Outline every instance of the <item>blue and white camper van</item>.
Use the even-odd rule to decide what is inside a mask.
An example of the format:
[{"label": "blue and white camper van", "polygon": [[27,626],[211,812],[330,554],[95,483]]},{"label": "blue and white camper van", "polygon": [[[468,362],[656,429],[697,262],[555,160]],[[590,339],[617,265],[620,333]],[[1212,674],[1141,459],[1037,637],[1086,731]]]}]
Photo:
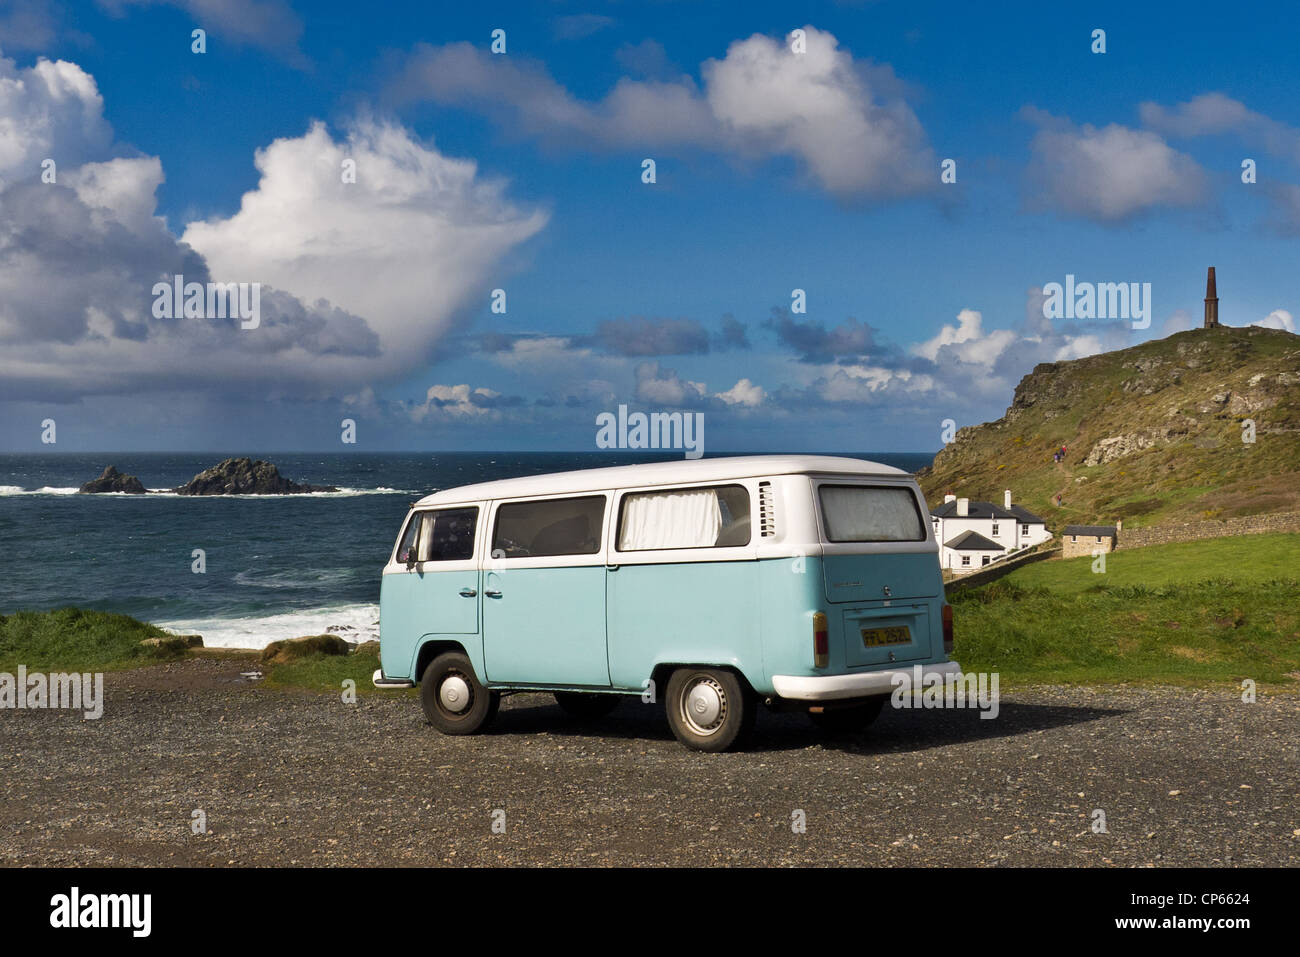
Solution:
[{"label": "blue and white camper van", "polygon": [[494,718],[502,693],[551,692],[566,712],[589,719],[606,714],[625,698],[663,701],[674,735],[689,748],[718,752],[736,745],[752,725],[757,706],[805,711],[824,730],[864,729],[878,714],[899,671],[956,675],[959,666],[946,658],[952,646],[951,608],[944,601],[937,546],[921,491],[907,472],[868,461],[826,456],[755,456],[652,463],[510,479],[440,491],[413,504],[383,574],[381,593],[381,669],[373,676],[376,687],[420,687],[428,721],[448,735],[478,732]]}]

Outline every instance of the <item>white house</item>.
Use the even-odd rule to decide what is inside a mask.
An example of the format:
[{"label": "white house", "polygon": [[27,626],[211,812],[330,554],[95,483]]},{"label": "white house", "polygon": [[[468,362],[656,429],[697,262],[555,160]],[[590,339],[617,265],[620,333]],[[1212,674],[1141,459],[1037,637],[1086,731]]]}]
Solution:
[{"label": "white house", "polygon": [[940,545],[940,562],[942,567],[958,574],[973,572],[999,559],[1052,538],[1043,519],[1021,506],[1013,505],[1011,490],[1005,490],[1003,506],[946,494],[943,504],[930,509],[936,537]]}]

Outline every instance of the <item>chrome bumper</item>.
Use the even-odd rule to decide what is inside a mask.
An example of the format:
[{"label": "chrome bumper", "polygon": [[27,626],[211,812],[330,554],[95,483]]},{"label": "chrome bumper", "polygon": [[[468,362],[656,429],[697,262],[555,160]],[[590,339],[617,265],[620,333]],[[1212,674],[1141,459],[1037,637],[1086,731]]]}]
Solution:
[{"label": "chrome bumper", "polygon": [[[912,668],[838,675],[816,676],[793,676],[777,675],[772,677],[773,688],[779,697],[792,700],[819,701],[867,697],[892,693],[896,685],[896,676],[903,675],[910,683],[915,675]],[[949,661],[921,666],[923,677],[937,673],[944,681],[950,676],[960,679],[961,671],[958,662]]]}]

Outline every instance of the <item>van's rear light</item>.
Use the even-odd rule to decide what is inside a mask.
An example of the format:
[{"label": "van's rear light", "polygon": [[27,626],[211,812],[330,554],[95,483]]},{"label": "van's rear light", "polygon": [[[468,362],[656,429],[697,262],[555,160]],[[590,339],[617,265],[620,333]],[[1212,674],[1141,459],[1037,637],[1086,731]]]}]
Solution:
[{"label": "van's rear light", "polygon": [[829,659],[828,619],[826,613],[818,611],[813,615],[814,663],[816,668],[824,668],[828,666]]},{"label": "van's rear light", "polygon": [[942,608],[943,642],[943,646],[945,655],[952,653],[954,645],[953,613],[952,606],[948,604],[944,604]]}]

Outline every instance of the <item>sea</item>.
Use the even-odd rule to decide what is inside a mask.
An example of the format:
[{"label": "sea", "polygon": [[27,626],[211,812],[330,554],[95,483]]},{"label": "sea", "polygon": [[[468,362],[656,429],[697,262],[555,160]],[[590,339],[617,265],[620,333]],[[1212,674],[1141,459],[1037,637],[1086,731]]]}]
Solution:
[{"label": "sea", "polygon": [[[181,496],[169,491],[225,458],[251,453],[130,453],[21,453],[0,455],[0,614],[72,606],[127,614],[177,633],[201,635],[208,647],[260,648],[278,639],[330,632],[355,642],[378,638],[380,573],[410,504],[431,491],[516,476],[679,458],[666,454],[590,452],[260,453],[250,456],[275,463],[284,477],[300,482],[338,487],[339,492],[272,496]],[[155,494],[76,494],[80,485],[97,477],[110,464],[136,477]],[[932,463],[933,453],[846,453],[912,471]]]}]

